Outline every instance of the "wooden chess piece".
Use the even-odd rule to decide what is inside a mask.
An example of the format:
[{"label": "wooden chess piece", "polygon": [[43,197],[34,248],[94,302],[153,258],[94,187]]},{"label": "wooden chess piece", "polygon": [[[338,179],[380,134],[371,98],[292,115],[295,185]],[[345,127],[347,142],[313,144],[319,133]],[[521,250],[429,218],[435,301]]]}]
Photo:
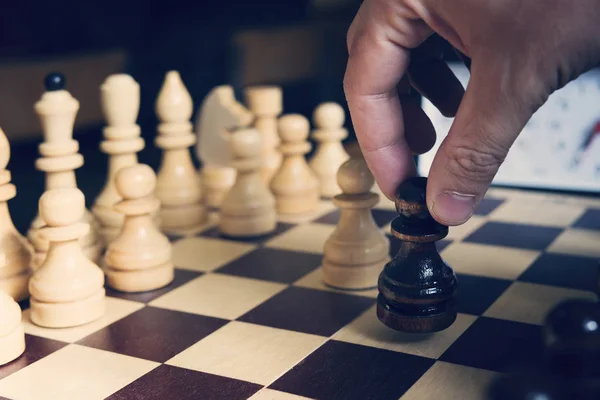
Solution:
[{"label": "wooden chess piece", "polygon": [[[570,398],[600,398],[600,334],[600,302],[582,299],[568,299],[555,306],[547,315],[544,322],[542,331],[543,335],[546,361],[552,373],[566,380],[572,392]],[[583,394],[589,394],[585,391],[595,386],[595,396],[584,397]]]},{"label": "wooden chess piece", "polygon": [[75,188],[58,188],[44,192],[39,201],[39,212],[46,225],[40,230],[49,242],[48,253],[41,267],[36,270],[29,283],[31,312],[31,321],[37,325],[50,328],[61,328],[82,325],[100,318],[105,312],[104,274],[98,265],[85,256],[79,243],[80,238],[86,235],[90,229],[89,224],[81,222],[85,209],[85,198],[82,192]]},{"label": "wooden chess piece", "polygon": [[324,246],[323,273],[324,282],[330,286],[342,289],[368,289],[377,287],[378,277],[389,258],[389,241],[376,225],[371,212],[372,207],[376,205],[379,200],[379,196],[369,190],[374,186],[374,179],[364,160],[359,158],[354,158],[347,161],[340,167],[337,176],[337,181],[343,193],[334,197],[333,202],[337,207],[341,208],[341,214],[336,228],[326,241]]},{"label": "wooden chess piece", "polygon": [[299,114],[291,114],[280,117],[278,125],[278,129],[282,143],[279,148],[284,157],[280,167],[271,181],[270,188],[276,199],[276,209],[278,214],[299,215],[308,214],[317,210],[320,200],[318,179],[307,163],[305,156],[311,149],[311,145],[308,141],[310,127],[307,119]]},{"label": "wooden chess piece", "polygon": [[22,321],[22,313],[20,308],[16,301],[10,296],[0,289],[0,366],[8,363],[16,359],[24,353],[26,346],[24,328]]},{"label": "wooden chess piece", "polygon": [[204,204],[211,209],[219,209],[225,196],[234,184],[236,177],[236,170],[228,165],[232,162],[229,150],[229,137],[231,131],[248,126],[252,123],[254,116],[235,98],[233,87],[229,85],[222,85],[214,88],[205,98],[198,113],[197,120],[198,138],[196,146],[196,152],[198,159],[202,161],[201,178],[203,188]]},{"label": "wooden chess piece", "polygon": [[196,137],[193,133],[193,127],[190,121],[193,111],[192,98],[183,83],[180,74],[176,71],[169,71],[166,75],[155,104],[156,112],[161,122],[158,127],[158,135],[155,140],[155,145],[163,151],[161,163],[157,176],[155,195],[160,202],[160,218],[161,228],[165,231],[174,231],[194,229],[206,222],[207,216],[203,201],[201,182],[191,157],[190,148],[196,144]]},{"label": "wooden chess piece", "polygon": [[278,124],[277,120],[283,111],[283,93],[281,87],[277,86],[264,85],[250,86],[244,92],[246,105],[255,116],[254,126],[262,135],[262,158],[265,160],[262,168],[262,176],[265,183],[269,184],[274,175],[278,170],[282,161],[282,155],[278,149],[280,138],[278,134]]},{"label": "wooden chess piece", "polygon": [[435,332],[448,328],[455,320],[457,315],[456,306],[457,279],[452,268],[443,261],[436,247],[435,242],[444,238],[448,232],[448,227],[440,224],[429,213],[426,201],[426,189],[427,179],[423,177],[416,177],[407,180],[398,187],[395,198],[396,209],[400,215],[392,222],[392,234],[402,241],[399,252],[384,268],[380,276],[378,284],[379,293],[377,308],[377,315],[381,322],[393,329],[406,332],[423,333]]},{"label": "wooden chess piece", "polygon": [[[79,143],[73,139],[73,129],[76,116],[79,109],[79,102],[65,89],[66,83],[65,77],[58,73],[50,73],[45,79],[46,90],[34,108],[40,120],[45,141],[39,145],[39,152],[42,157],[37,159],[35,165],[36,169],[45,172],[45,191],[60,188],[77,188],[75,170],[83,165],[84,161],[83,157],[79,152]],[[88,233],[80,238],[80,243],[87,257],[94,262],[99,262],[104,245],[98,222],[93,214],[85,208],[82,217],[82,222],[89,225]],[[27,236],[35,250],[32,265],[34,270],[40,266],[45,258],[50,244],[40,233],[40,229],[46,225],[39,213],[34,219],[28,232]]]},{"label": "wooden chess piece", "polygon": [[343,109],[338,103],[328,102],[319,105],[315,110],[313,116],[314,123],[317,128],[313,132],[312,137],[318,144],[314,155],[309,162],[309,165],[318,177],[321,197],[330,198],[342,192],[336,180],[337,171],[342,164],[349,159],[349,155],[343,147],[342,142],[348,135],[347,131],[343,126],[345,119],[345,114]]},{"label": "wooden chess piece", "polygon": [[124,292],[140,292],[154,290],[168,285],[174,279],[174,267],[171,260],[172,250],[168,238],[154,225],[151,214],[160,208],[160,201],[153,196],[156,185],[156,177],[152,168],[144,164],[138,164],[120,170],[116,176],[115,183],[120,196],[124,199],[115,206],[117,210],[125,215],[123,228],[119,236],[108,246],[105,256],[106,273],[108,285],[116,290]]},{"label": "wooden chess piece", "polygon": [[16,196],[16,187],[11,182],[11,172],[6,169],[10,158],[10,145],[7,138],[2,129],[0,129],[0,292],[5,292],[17,301],[25,300],[29,296],[28,289],[28,282],[31,274],[32,248],[28,241],[19,233],[14,225],[7,202]]},{"label": "wooden chess piece", "polygon": [[232,165],[237,171],[236,182],[226,196],[221,207],[219,229],[224,235],[234,237],[249,237],[265,235],[275,230],[277,222],[274,197],[262,179],[260,173],[263,161],[261,157],[261,136],[255,128],[244,128],[233,133],[230,138],[231,152],[233,158]]},{"label": "wooden chess piece", "polygon": [[114,182],[117,172],[121,169],[138,163],[137,153],[145,147],[145,140],[140,137],[141,133],[140,126],[136,124],[140,105],[140,86],[131,76],[124,74],[115,74],[109,76],[100,87],[102,109],[108,124],[103,130],[104,139],[100,144],[100,150],[108,155],[109,159],[107,179],[103,188],[92,207],[92,211],[99,221],[100,231],[106,245],[113,241],[121,231],[124,219],[123,215],[114,209],[114,205],[122,200],[117,191]]}]

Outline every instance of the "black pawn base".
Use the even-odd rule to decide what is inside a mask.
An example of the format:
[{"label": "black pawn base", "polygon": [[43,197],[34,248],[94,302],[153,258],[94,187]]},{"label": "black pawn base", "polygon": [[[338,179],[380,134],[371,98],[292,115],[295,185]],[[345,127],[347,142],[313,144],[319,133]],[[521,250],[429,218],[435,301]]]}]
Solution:
[{"label": "black pawn base", "polygon": [[400,216],[392,222],[392,233],[403,242],[399,252],[384,268],[379,278],[378,285],[377,316],[382,323],[394,330],[410,333],[432,333],[446,329],[452,325],[457,318],[456,299],[458,283],[452,268],[443,261],[434,243],[448,234],[448,227],[440,224],[432,218],[427,209],[425,198],[426,178],[413,178],[401,185],[397,191],[395,204]]}]

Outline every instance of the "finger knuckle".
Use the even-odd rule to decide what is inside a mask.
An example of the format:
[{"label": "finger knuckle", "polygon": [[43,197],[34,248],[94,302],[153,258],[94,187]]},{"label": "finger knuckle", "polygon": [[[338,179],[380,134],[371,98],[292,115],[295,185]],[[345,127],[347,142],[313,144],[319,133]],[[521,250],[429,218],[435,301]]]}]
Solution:
[{"label": "finger knuckle", "polygon": [[447,167],[450,173],[459,178],[471,181],[488,181],[492,179],[504,161],[505,157],[502,151],[481,145],[465,144],[460,144],[452,147],[448,150],[447,154],[449,162]]}]

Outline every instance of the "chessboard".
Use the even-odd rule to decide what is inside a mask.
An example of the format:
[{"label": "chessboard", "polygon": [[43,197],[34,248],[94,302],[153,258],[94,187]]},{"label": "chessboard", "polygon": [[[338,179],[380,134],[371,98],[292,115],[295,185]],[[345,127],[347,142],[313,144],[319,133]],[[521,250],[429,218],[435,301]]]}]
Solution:
[{"label": "chessboard", "polygon": [[[222,237],[216,227],[217,213],[197,231],[170,235],[176,279],[165,288],[137,294],[117,292],[107,287],[107,311],[100,319],[80,327],[48,330],[31,323],[27,301],[21,303],[26,337],[26,353],[0,369],[0,397],[17,400],[70,399],[224,399],[281,400],[304,399],[464,399],[484,399],[493,380],[520,365],[535,365],[542,356],[541,330],[546,314],[557,304],[569,298],[596,299],[600,233],[600,199],[492,188],[467,224],[450,228],[448,236],[437,244],[442,256],[455,271],[459,280],[458,316],[451,328],[432,334],[407,334],[391,330],[378,321],[376,314],[377,289],[348,291],[329,288],[323,284],[321,265],[324,241],[335,228],[340,212],[329,200],[321,200],[319,210],[309,218],[293,222],[280,220],[274,232],[258,239],[242,240]],[[393,203],[383,197],[372,212],[375,223],[388,235],[392,257],[400,245],[390,233],[390,223],[397,215]]]}]

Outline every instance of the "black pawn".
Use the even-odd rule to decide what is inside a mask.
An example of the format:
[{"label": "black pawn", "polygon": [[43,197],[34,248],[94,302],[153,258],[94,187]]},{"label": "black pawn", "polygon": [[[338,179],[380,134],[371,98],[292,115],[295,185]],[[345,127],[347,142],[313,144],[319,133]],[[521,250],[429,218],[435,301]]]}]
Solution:
[{"label": "black pawn", "polygon": [[62,73],[54,72],[49,74],[45,77],[44,84],[46,91],[54,91],[63,90],[66,85],[66,78]]},{"label": "black pawn", "polygon": [[434,220],[427,209],[426,192],[427,178],[417,177],[408,180],[401,185],[396,192],[395,206],[400,215],[392,223],[392,233],[402,241],[398,254],[386,264],[379,278],[378,287],[377,315],[381,322],[395,330],[413,333],[428,333],[444,330],[454,323],[457,314],[456,307],[457,279],[453,270],[441,258],[435,243],[448,235],[448,228]]},{"label": "black pawn", "polygon": [[600,304],[596,302],[577,299],[565,301],[556,306],[547,316],[544,325],[543,330],[547,359],[553,371],[569,379],[588,378],[596,377],[600,379]]}]

